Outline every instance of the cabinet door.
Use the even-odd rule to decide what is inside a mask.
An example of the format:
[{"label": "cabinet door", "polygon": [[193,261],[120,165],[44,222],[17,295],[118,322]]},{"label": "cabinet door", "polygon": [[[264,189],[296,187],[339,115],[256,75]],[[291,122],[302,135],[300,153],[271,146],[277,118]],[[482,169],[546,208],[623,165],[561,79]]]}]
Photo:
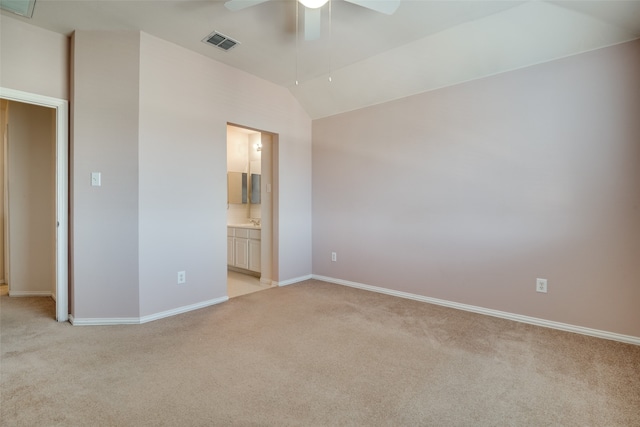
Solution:
[{"label": "cabinet door", "polygon": [[234,253],[234,237],[228,236],[227,241],[227,264],[233,266],[235,262]]},{"label": "cabinet door", "polygon": [[249,240],[249,270],[257,272],[261,272],[261,240]]},{"label": "cabinet door", "polygon": [[234,265],[239,268],[249,269],[249,253],[248,246],[249,239],[236,237],[234,240]]}]

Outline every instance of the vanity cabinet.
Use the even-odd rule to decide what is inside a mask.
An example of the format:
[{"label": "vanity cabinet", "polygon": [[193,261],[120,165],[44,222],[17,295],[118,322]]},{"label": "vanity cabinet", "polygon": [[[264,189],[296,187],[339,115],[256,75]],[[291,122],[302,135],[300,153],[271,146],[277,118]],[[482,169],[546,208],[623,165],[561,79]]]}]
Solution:
[{"label": "vanity cabinet", "polygon": [[261,240],[261,229],[237,227],[228,227],[227,246],[228,265],[234,267],[255,272],[260,272],[261,268],[261,256],[260,252]]},{"label": "vanity cabinet", "polygon": [[234,230],[230,228],[228,228],[227,247],[227,264],[232,267],[235,263],[234,248],[235,247],[234,240],[235,240],[233,234]]},{"label": "vanity cabinet", "polygon": [[235,229],[234,244],[234,266],[239,268],[248,269],[249,265],[248,236],[248,230],[239,228]]},{"label": "vanity cabinet", "polygon": [[257,272],[261,272],[261,243],[260,239],[261,235],[261,230],[250,230],[250,237],[248,242],[249,246],[248,248],[249,252],[249,270]]}]

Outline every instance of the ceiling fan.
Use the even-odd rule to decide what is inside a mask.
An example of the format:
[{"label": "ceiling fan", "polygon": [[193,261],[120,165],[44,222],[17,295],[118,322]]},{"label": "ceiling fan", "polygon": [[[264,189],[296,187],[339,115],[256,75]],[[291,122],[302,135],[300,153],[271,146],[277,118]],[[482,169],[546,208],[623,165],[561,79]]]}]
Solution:
[{"label": "ceiling fan", "polygon": [[[330,0],[297,0],[304,8],[304,30],[305,40],[315,40],[320,37],[321,27],[321,8]],[[344,1],[372,10],[389,15],[393,14],[399,6],[401,0],[344,0]],[[247,8],[271,0],[229,0],[225,2],[225,7],[231,11],[235,11]]]}]

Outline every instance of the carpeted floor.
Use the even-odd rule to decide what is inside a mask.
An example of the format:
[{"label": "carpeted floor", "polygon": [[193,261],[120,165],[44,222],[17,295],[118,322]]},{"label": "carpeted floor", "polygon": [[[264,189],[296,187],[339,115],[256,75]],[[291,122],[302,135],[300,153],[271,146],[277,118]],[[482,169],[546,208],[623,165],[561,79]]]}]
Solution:
[{"label": "carpeted floor", "polygon": [[53,321],[54,302],[45,298],[0,298],[1,425],[11,426],[505,426],[640,426],[640,347],[547,329],[316,281],[241,296],[219,305],[142,325],[128,326],[81,327]]}]

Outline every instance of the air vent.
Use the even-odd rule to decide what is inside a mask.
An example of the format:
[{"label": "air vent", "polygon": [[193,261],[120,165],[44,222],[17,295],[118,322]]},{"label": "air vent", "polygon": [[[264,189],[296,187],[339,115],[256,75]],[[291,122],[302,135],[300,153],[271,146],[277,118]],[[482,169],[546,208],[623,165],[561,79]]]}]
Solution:
[{"label": "air vent", "polygon": [[206,37],[201,41],[215,46],[226,51],[228,51],[239,43],[238,41],[234,40],[227,36],[217,32],[213,32]]}]

